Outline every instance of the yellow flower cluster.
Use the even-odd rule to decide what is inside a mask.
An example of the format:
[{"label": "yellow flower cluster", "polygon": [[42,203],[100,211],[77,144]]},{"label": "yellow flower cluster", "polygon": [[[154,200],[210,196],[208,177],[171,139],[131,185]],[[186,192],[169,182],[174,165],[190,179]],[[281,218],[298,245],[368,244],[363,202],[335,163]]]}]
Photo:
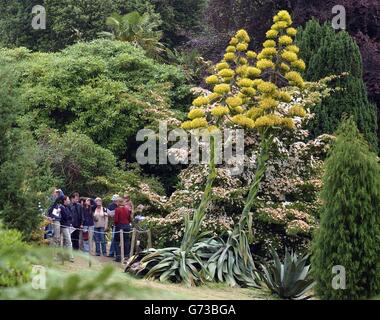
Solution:
[{"label": "yellow flower cluster", "polygon": [[289,65],[285,63],[281,63],[280,66],[281,71],[283,71],[285,73],[289,71],[290,71],[290,67]]},{"label": "yellow flower cluster", "polygon": [[287,35],[284,35],[279,37],[278,41],[280,45],[284,45],[285,46],[290,45],[294,42],[293,41],[291,37]]},{"label": "yellow flower cluster", "polygon": [[245,74],[246,72],[247,76],[252,77],[257,77],[261,74],[261,70],[259,68],[253,67],[247,67]]},{"label": "yellow flower cluster", "polygon": [[286,31],[286,33],[290,36],[294,36],[292,37],[296,36],[297,32],[297,29],[296,29],[292,27],[291,28],[287,28]]},{"label": "yellow flower cluster", "polygon": [[219,83],[219,80],[217,76],[215,75],[210,75],[212,76],[208,76],[205,80],[206,83],[212,85],[212,84],[216,84]]},{"label": "yellow flower cluster", "polygon": [[211,93],[207,96],[208,102],[208,103],[212,103],[213,102],[217,99],[220,98],[221,95],[217,93],[213,92]]},{"label": "yellow flower cluster", "polygon": [[256,92],[256,90],[252,87],[244,87],[242,88],[241,89],[241,93],[245,94],[243,95],[251,96],[251,97],[255,96]]},{"label": "yellow flower cluster", "polygon": [[227,61],[233,61],[235,58],[235,54],[232,52],[227,52],[224,56],[224,60]]},{"label": "yellow flower cluster", "polygon": [[263,109],[256,107],[252,107],[252,108],[248,110],[247,115],[250,118],[254,120],[261,116],[263,113]]},{"label": "yellow flower cluster", "polygon": [[244,115],[243,115],[240,114],[233,117],[232,117],[231,121],[234,123],[243,127],[246,127],[251,129],[255,127],[255,121],[251,119]]},{"label": "yellow flower cluster", "polygon": [[240,43],[236,46],[236,50],[239,51],[246,51],[248,48],[248,44],[246,43]]},{"label": "yellow flower cluster", "polygon": [[183,129],[188,130],[194,129],[203,128],[207,127],[208,123],[206,119],[204,118],[195,118],[194,120],[188,121],[183,122],[181,126]]},{"label": "yellow flower cluster", "polygon": [[297,54],[299,53],[299,48],[295,45],[290,45],[286,47],[286,50],[293,52]]},{"label": "yellow flower cluster", "polygon": [[192,109],[188,114],[188,118],[191,119],[202,118],[206,115],[205,114],[204,110],[199,108],[194,108],[196,109]]},{"label": "yellow flower cluster", "polygon": [[278,31],[276,30],[271,29],[266,32],[266,36],[268,39],[272,39],[277,37],[278,33]]},{"label": "yellow flower cluster", "polygon": [[250,59],[255,59],[257,56],[256,52],[252,51],[253,50],[248,50],[246,54],[246,56]]},{"label": "yellow flower cluster", "polygon": [[[305,85],[302,76],[297,71],[302,71],[306,68],[304,61],[298,58],[299,48],[292,43],[298,30],[292,27],[292,19],[287,11],[283,10],[274,15],[272,28],[265,34],[267,38],[264,42],[262,50],[258,53],[248,50],[250,38],[247,32],[242,29],[237,31],[234,37],[232,37],[227,47],[222,62],[215,64],[215,73],[205,78],[206,83],[213,86],[212,92],[206,97],[201,96],[193,100],[193,104],[196,108],[192,109],[188,114],[190,121],[186,121],[182,124],[183,128],[188,130],[206,127],[210,129],[218,127],[225,116],[230,115],[224,119],[229,119],[233,124],[250,129],[254,128],[260,131],[263,127],[283,127],[291,129],[295,127],[292,117],[304,117],[308,114],[303,107],[299,105],[292,106],[288,110],[287,115],[283,115],[283,108],[278,109],[279,103],[291,103],[292,97],[286,88],[279,89],[277,80],[281,74],[290,84],[301,88]],[[215,104],[206,116],[206,110],[205,105]],[[212,119],[209,125],[207,119]]]},{"label": "yellow flower cluster", "polygon": [[221,106],[217,106],[215,107],[211,110],[211,114],[216,117],[221,117],[229,113],[229,109],[230,108]]},{"label": "yellow flower cluster", "polygon": [[284,91],[277,91],[276,96],[278,100],[279,98],[279,100],[287,103],[291,102],[292,98],[290,94]]},{"label": "yellow flower cluster", "polygon": [[268,69],[271,68],[273,69],[274,67],[274,63],[270,60],[266,59],[262,59],[256,62],[258,63],[256,64],[257,68],[258,68],[262,70]]},{"label": "yellow flower cluster", "polygon": [[293,62],[297,60],[298,59],[297,54],[291,51],[284,50],[281,56],[284,60],[286,60],[290,62]]},{"label": "yellow flower cluster", "polygon": [[241,87],[252,87],[253,85],[253,80],[252,80],[248,78],[243,78],[238,81],[238,86]]},{"label": "yellow flower cluster", "polygon": [[291,71],[287,73],[286,72],[285,77],[290,83],[299,87],[302,88],[304,87],[304,81],[302,77],[299,73],[294,71]]},{"label": "yellow flower cluster", "polygon": [[291,65],[292,67],[300,70],[303,71],[305,70],[306,66],[305,62],[301,59],[299,59],[297,60],[292,62]]},{"label": "yellow flower cluster", "polygon": [[232,69],[226,68],[227,69],[223,69],[218,72],[219,76],[220,76],[224,78],[229,78],[233,77],[235,73]]},{"label": "yellow flower cluster", "polygon": [[240,29],[236,34],[236,38],[242,42],[250,43],[248,42],[250,42],[250,38],[248,34],[244,29]]},{"label": "yellow flower cluster", "polygon": [[255,127],[257,128],[266,127],[270,127],[283,126],[292,129],[295,127],[293,119],[279,116],[280,115],[272,114],[267,114],[269,115],[262,116],[256,119],[255,123]]},{"label": "yellow flower cluster", "polygon": [[230,90],[230,85],[226,84],[216,84],[214,88],[214,92],[220,94],[225,94],[229,92]]},{"label": "yellow flower cluster", "polygon": [[289,109],[288,114],[291,116],[295,116],[304,117],[308,114],[307,113],[303,107],[299,105],[294,105]]},{"label": "yellow flower cluster", "polygon": [[220,70],[229,68],[229,64],[225,62],[221,62],[217,64],[216,63],[215,69],[216,67],[216,70],[220,71]]},{"label": "yellow flower cluster", "polygon": [[199,96],[201,97],[198,97],[194,99],[192,104],[197,107],[200,107],[208,104],[208,98],[203,96]]},{"label": "yellow flower cluster", "polygon": [[267,56],[272,56],[276,55],[277,51],[276,48],[272,47],[266,47],[268,48],[264,48],[261,52],[261,53],[264,57]]},{"label": "yellow flower cluster", "polygon": [[273,93],[277,88],[277,86],[271,82],[266,82],[264,81],[258,85],[257,88],[260,92],[265,93]]},{"label": "yellow flower cluster", "polygon": [[226,50],[227,53],[232,52],[232,53],[236,52],[236,47],[231,45],[227,47]]},{"label": "yellow flower cluster", "polygon": [[274,99],[270,97],[266,97],[262,99],[261,99],[259,103],[259,107],[265,110],[269,109],[273,109],[277,107],[279,103],[279,102]]},{"label": "yellow flower cluster", "polygon": [[232,97],[228,97],[226,100],[227,105],[228,105],[232,108],[234,108],[242,105],[243,104],[243,100],[238,96],[234,96]]},{"label": "yellow flower cluster", "polygon": [[267,40],[263,43],[263,47],[266,48],[274,47],[276,46],[276,42],[273,40]]}]

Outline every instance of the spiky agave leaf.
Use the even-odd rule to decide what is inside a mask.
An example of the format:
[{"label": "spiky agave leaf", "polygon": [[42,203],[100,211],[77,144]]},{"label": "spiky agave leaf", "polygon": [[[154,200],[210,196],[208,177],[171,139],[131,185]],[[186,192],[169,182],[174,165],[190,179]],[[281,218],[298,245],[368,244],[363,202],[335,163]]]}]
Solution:
[{"label": "spiky agave leaf", "polygon": [[285,257],[283,262],[281,262],[276,252],[271,248],[271,255],[273,260],[270,263],[261,265],[261,275],[263,280],[266,285],[272,292],[285,299],[307,299],[311,297],[304,294],[314,286],[314,282],[310,275],[310,265],[306,265],[309,255],[299,256],[293,252],[285,249]]},{"label": "spiky agave leaf", "polygon": [[241,231],[237,233],[230,232],[227,241],[220,239],[208,243],[208,245],[202,246],[200,250],[205,254],[211,254],[206,265],[209,273],[209,280],[221,282],[225,282],[232,286],[238,285],[246,287],[259,287],[257,283],[258,275],[249,249],[248,242],[245,232]]}]

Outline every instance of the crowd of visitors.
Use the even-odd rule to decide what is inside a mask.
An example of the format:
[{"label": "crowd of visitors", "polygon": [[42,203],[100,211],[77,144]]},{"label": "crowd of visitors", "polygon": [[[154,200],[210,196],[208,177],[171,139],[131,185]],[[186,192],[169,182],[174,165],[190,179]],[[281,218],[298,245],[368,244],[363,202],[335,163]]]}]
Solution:
[{"label": "crowd of visitors", "polygon": [[[101,198],[86,198],[80,197],[79,193],[75,192],[69,196],[65,195],[61,189],[54,189],[52,196],[53,203],[47,213],[47,217],[50,223],[48,228],[51,230],[51,244],[58,247],[62,245],[68,249],[69,256],[69,260],[73,262],[74,260],[73,250],[82,250],[85,252],[91,252],[91,243],[95,241],[95,251],[97,256],[107,256],[118,262],[121,262],[121,245],[124,249],[124,256],[128,258],[130,251],[130,239],[131,223],[133,218],[134,206],[128,194],[121,197],[115,194],[112,198],[112,202],[106,207],[104,206]],[[107,255],[107,247],[106,236],[109,224],[112,227],[112,235],[110,247]],[[121,234],[123,231],[123,243],[121,244]]]}]

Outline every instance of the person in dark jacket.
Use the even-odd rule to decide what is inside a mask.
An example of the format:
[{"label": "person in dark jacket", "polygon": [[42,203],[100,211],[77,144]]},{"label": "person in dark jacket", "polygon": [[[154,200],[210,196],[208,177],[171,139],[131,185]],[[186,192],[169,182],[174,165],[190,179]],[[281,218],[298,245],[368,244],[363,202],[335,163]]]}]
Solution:
[{"label": "person in dark jacket", "polygon": [[90,251],[90,239],[92,240],[94,235],[94,226],[93,209],[92,205],[91,200],[89,197],[85,202],[83,208],[83,251],[87,252],[91,252]]},{"label": "person in dark jacket", "polygon": [[72,219],[70,207],[70,200],[68,196],[64,197],[63,205],[60,205],[61,217],[61,230],[63,237],[63,246],[67,248],[68,250],[69,258],[71,262],[74,262],[74,259],[72,249],[71,233],[70,231],[72,224]]},{"label": "person in dark jacket", "polygon": [[[112,196],[112,201],[109,205],[107,209],[109,218],[113,218],[115,214],[115,209],[118,207],[117,202],[118,198],[119,200],[119,196],[116,194]],[[112,229],[112,236],[109,254],[108,257],[115,257],[116,252],[115,245],[115,224],[113,224]]]},{"label": "person in dark jacket", "polygon": [[[118,200],[118,206],[115,210],[114,223],[116,227],[115,232],[115,239],[116,257],[115,261],[121,262],[121,251],[120,246],[124,246],[124,253],[125,257],[129,257],[130,249],[130,243],[129,238],[131,229],[130,225],[131,221],[131,208],[125,205],[124,199],[120,198]],[[124,243],[120,243],[120,231],[123,232]]]},{"label": "person in dark jacket", "polygon": [[61,218],[61,206],[63,205],[64,195],[61,189],[55,189],[52,196],[52,200],[54,201],[50,208],[48,209],[47,216],[49,221],[51,222],[53,231],[53,235],[51,243],[52,246],[58,247],[60,246],[61,230],[60,232]]},{"label": "person in dark jacket", "polygon": [[80,200],[79,193],[75,192],[70,196],[70,200],[71,204],[70,206],[72,219],[72,226],[77,229],[75,230],[71,233],[71,237],[72,245],[74,250],[79,250],[79,243],[81,231],[79,229],[83,229],[83,207],[80,205],[79,200]]}]

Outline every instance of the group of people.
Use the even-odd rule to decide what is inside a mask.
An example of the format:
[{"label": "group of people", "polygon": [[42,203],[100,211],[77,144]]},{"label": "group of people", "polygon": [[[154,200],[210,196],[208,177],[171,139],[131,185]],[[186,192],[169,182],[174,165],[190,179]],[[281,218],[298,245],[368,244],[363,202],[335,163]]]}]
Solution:
[{"label": "group of people", "polygon": [[[123,245],[125,257],[128,257],[130,252],[130,237],[131,225],[134,209],[133,204],[128,194],[121,197],[115,194],[112,198],[112,202],[107,207],[103,206],[103,202],[101,198],[86,198],[80,197],[79,193],[75,192],[69,196],[65,195],[61,189],[54,189],[52,196],[53,203],[48,210],[47,215],[52,233],[52,245],[61,246],[61,236],[63,240],[63,246],[67,248],[70,256],[69,260],[73,262],[74,260],[73,250],[82,250],[86,252],[90,252],[91,239],[95,241],[96,255],[101,257],[101,255],[110,257],[119,263],[121,260],[121,245]],[[106,235],[109,225],[112,226],[112,238],[110,248],[107,256],[107,248]],[[121,239],[120,232],[123,232],[123,244],[120,243]]]}]

